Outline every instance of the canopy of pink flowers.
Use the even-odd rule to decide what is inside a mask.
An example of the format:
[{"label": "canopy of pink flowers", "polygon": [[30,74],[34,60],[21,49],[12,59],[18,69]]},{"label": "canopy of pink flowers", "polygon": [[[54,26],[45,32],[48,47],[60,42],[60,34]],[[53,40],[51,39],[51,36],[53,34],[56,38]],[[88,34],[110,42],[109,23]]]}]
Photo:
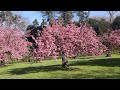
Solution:
[{"label": "canopy of pink flowers", "polygon": [[116,31],[112,31],[109,38],[108,39],[108,40],[111,44],[112,48],[116,49],[120,49],[120,30],[114,30]]},{"label": "canopy of pink flowers", "polygon": [[27,45],[28,47],[28,42],[25,40],[24,33],[20,30],[16,28],[12,29],[5,27],[0,27],[0,58],[4,58],[6,53],[10,52],[8,53],[11,54],[12,58],[18,59],[22,59],[24,55],[25,56],[28,52],[28,48]]},{"label": "canopy of pink flowers", "polygon": [[52,26],[48,25],[47,26],[42,32],[37,32],[39,33],[39,37],[35,40],[38,45],[38,48],[36,49],[34,49],[34,57],[42,59],[42,58],[51,57],[55,58],[58,57],[60,52],[64,52],[67,57],[71,57],[76,55],[78,54],[95,55],[99,55],[103,54],[103,52],[106,48],[99,40],[97,36],[96,35],[95,31],[90,27],[85,26],[78,27],[72,23],[67,25],[68,26],[63,26],[59,23],[55,23],[57,22],[53,20],[53,22]]},{"label": "canopy of pink flowers", "polygon": [[120,30],[116,30],[112,31],[109,35],[106,33],[101,37],[99,37],[99,39],[103,44],[107,46],[107,48],[112,49],[120,50]]}]

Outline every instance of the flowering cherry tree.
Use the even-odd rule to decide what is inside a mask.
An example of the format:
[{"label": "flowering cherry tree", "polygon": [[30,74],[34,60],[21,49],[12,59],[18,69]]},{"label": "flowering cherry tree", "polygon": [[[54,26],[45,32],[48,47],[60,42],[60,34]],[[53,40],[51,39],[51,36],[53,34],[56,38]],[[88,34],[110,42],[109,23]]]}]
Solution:
[{"label": "flowering cherry tree", "polygon": [[112,31],[109,38],[108,39],[111,44],[111,46],[112,48],[120,50],[120,30],[114,30],[116,31]]},{"label": "flowering cherry tree", "polygon": [[18,59],[22,59],[26,54],[27,56],[28,51],[29,53],[28,48],[29,43],[25,40],[25,38],[24,33],[20,30],[16,28],[12,29],[5,27],[0,27],[0,56],[1,60],[3,60],[7,61],[7,56],[5,55],[10,55],[10,58],[8,59],[13,59],[11,58]]},{"label": "flowering cherry tree", "polygon": [[107,47],[107,51],[106,56],[108,56],[106,57],[111,56],[111,51],[112,49],[119,50],[120,50],[120,30],[115,30],[111,32],[111,34],[110,32],[108,36],[108,34],[104,34],[101,38],[100,36],[100,41]]},{"label": "flowering cherry tree", "polygon": [[62,57],[62,65],[63,67],[67,67],[68,66],[68,62],[66,58],[67,57],[72,57],[77,55],[78,54],[95,55],[101,55],[106,47],[101,43],[96,35],[95,31],[91,28],[84,25],[85,26],[78,27],[72,23],[65,26],[63,26],[58,22],[57,22],[53,19],[52,25],[50,25],[48,24],[43,30],[38,32],[38,38],[36,39],[34,38],[35,41],[38,46],[38,48],[34,49],[34,57],[37,58],[43,59],[46,58],[51,57],[55,58],[59,56],[60,54]]}]

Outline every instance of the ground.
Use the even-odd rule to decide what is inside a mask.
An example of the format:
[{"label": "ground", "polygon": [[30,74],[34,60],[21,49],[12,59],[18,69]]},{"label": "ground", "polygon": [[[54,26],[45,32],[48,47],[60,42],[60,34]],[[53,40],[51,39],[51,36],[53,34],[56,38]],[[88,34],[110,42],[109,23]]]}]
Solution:
[{"label": "ground", "polygon": [[67,68],[66,69],[61,67],[61,61],[60,59],[56,60],[49,60],[43,61],[40,63],[31,63],[25,62],[20,63],[8,64],[4,67],[0,67],[0,79],[120,79],[120,55],[112,55],[112,57],[108,58],[104,57],[106,56],[90,57],[80,57],[76,59],[73,59],[69,60],[70,66],[71,67]]}]

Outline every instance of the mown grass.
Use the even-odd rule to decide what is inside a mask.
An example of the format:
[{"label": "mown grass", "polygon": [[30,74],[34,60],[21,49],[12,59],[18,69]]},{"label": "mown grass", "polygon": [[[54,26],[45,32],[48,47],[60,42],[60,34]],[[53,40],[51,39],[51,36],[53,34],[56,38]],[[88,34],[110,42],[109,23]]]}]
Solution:
[{"label": "mown grass", "polygon": [[112,55],[112,57],[106,58],[105,56],[93,57],[80,57],[76,59],[70,59],[69,61],[70,67],[68,68],[62,68],[61,65],[61,60],[59,59],[55,61],[56,60],[49,60],[43,61],[40,63],[29,63],[25,62],[9,64],[4,67],[0,67],[0,79],[120,79],[120,55]]}]

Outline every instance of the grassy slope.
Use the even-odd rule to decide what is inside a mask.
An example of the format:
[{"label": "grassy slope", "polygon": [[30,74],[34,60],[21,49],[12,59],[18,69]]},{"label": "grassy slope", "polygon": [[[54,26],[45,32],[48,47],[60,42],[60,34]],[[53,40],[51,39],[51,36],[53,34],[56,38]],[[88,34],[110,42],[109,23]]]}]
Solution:
[{"label": "grassy slope", "polygon": [[71,60],[69,60],[70,66],[68,69],[65,69],[61,67],[61,60],[53,61],[55,60],[43,61],[41,62],[43,63],[33,63],[35,64],[27,63],[18,63],[10,64],[5,67],[1,67],[0,70],[0,79],[57,79],[55,78],[62,79],[82,79],[80,78],[95,79],[93,78],[97,79],[106,78],[104,79],[111,78],[119,78],[120,80],[120,55],[112,55],[112,57],[110,58],[105,58],[104,56],[98,57],[93,57],[95,58],[89,57],[82,57],[77,59]]}]

